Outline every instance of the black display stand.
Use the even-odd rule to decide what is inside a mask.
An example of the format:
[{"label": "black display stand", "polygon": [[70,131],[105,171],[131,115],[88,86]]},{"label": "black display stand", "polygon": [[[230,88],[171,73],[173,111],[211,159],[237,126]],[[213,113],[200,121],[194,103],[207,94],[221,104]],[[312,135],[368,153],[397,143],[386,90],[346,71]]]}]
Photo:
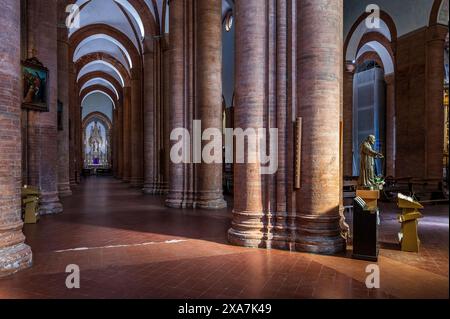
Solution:
[{"label": "black display stand", "polygon": [[359,197],[355,197],[353,205],[353,258],[370,261],[377,261],[379,252],[378,237],[379,215],[378,208],[370,209],[367,206],[364,200]]}]

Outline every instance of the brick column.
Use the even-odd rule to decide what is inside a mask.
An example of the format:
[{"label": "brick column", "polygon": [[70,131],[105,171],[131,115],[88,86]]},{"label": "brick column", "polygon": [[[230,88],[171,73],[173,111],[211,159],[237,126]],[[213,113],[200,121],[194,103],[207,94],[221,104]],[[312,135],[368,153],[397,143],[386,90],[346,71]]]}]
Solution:
[{"label": "brick column", "polygon": [[156,123],[157,119],[155,89],[154,81],[155,77],[154,59],[155,55],[154,52],[145,52],[143,57],[144,65],[144,135],[144,185],[143,192],[146,194],[156,194],[157,190],[157,156]]},{"label": "brick column", "polygon": [[345,248],[345,243],[340,234],[339,216],[340,192],[340,114],[343,55],[343,0],[298,0],[298,76],[297,80],[298,100],[298,115],[303,118],[301,174],[301,189],[297,191],[297,227],[296,250],[318,253],[335,253],[341,251]]},{"label": "brick column", "polygon": [[123,112],[124,108],[123,97],[123,93],[122,96],[121,101],[119,104],[117,114],[117,123],[116,121],[117,129],[117,146],[118,168],[118,172],[117,177],[120,179],[124,178],[123,177],[123,158],[124,154],[123,147]]},{"label": "brick column", "polygon": [[76,72],[74,64],[71,62],[69,62],[69,117],[69,170],[70,170],[69,174],[70,186],[72,187],[76,186],[77,182],[76,175],[75,136],[75,125],[76,111],[75,111],[77,107],[76,103],[76,99],[78,90],[76,80]]},{"label": "brick column", "polygon": [[57,96],[58,63],[57,55],[58,51],[57,42],[57,5],[56,1],[51,1],[37,0],[28,3],[27,12],[29,26],[34,26],[29,28],[28,41],[29,57],[36,56],[49,70],[48,94],[49,112],[36,112],[30,111],[29,132],[29,144],[30,164],[29,179],[31,185],[39,187],[41,191],[40,215],[61,213],[63,209],[58,196],[58,169],[57,165],[58,161],[57,107]]},{"label": "brick column", "polygon": [[347,63],[345,66],[343,84],[343,172],[344,176],[353,176],[353,86],[355,66],[351,63]]},{"label": "brick column", "polygon": [[[197,4],[197,59],[202,63],[197,69],[197,106],[198,114],[197,118],[202,122],[202,130],[212,128],[216,128],[222,131],[222,26],[221,22],[222,10],[222,0],[199,0]],[[220,209],[226,207],[227,205],[223,197],[223,184],[222,177],[223,163],[204,163],[202,159],[202,163],[198,165],[198,181],[197,207],[208,209]],[[202,148],[210,142],[203,141]],[[220,157],[222,160],[222,149],[220,149]]]},{"label": "brick column", "polygon": [[155,99],[157,107],[157,140],[158,140],[155,158],[157,159],[157,175],[156,194],[167,194],[167,188],[166,163],[169,156],[167,153],[169,140],[169,136],[167,132],[168,124],[168,119],[169,115],[168,110],[164,105],[165,101],[164,93],[165,95],[164,86],[165,77],[164,70],[164,53],[165,41],[163,40],[156,44],[154,67],[157,71],[155,74]]},{"label": "brick column", "polygon": [[288,195],[289,191],[288,178],[288,153],[289,149],[288,142],[288,123],[292,122],[288,120],[289,113],[288,106],[288,81],[285,80],[288,78],[288,10],[293,9],[288,7],[288,1],[284,0],[278,0],[276,3],[276,29],[275,35],[276,39],[276,61],[275,65],[276,79],[276,126],[278,129],[278,170],[276,174],[276,211],[274,225],[274,246],[281,248],[287,248],[287,241],[289,235],[288,224]]},{"label": "brick column", "polygon": [[[146,172],[146,184],[144,188],[144,193],[149,194],[165,194],[167,191],[167,176],[165,176],[166,162],[168,155],[164,154],[168,150],[169,137],[167,133],[168,112],[168,108],[165,108],[164,85],[165,76],[163,72],[163,47],[166,46],[164,38],[160,41],[154,43],[153,53],[151,58],[152,68],[152,76],[148,81],[153,81],[152,85],[153,111],[153,122],[150,124],[153,128],[153,132],[149,140],[153,140],[152,145],[147,145],[150,152],[146,152],[144,158],[153,166]],[[151,156],[153,158],[146,158]],[[145,93],[147,94],[147,89]]]},{"label": "brick column", "polygon": [[[236,49],[236,80],[235,111],[235,127],[243,129],[252,128],[256,129],[264,127],[264,110],[267,103],[266,96],[266,83],[267,71],[266,67],[267,45],[268,10],[266,1],[256,0],[236,1],[235,13]],[[234,163],[234,205],[232,227],[228,233],[229,241],[234,244],[252,247],[268,247],[266,233],[267,219],[263,211],[262,180],[260,163],[258,157],[258,162],[253,164],[247,163]],[[248,152],[246,148],[245,154],[247,159]]]},{"label": "brick column", "polygon": [[84,167],[84,163],[83,146],[84,144],[83,137],[82,114],[82,108],[81,101],[78,89],[76,99],[77,103],[76,112],[76,122],[75,120],[76,125],[75,129],[76,157],[77,161],[76,166],[76,177],[77,183],[81,183],[81,173]]},{"label": "brick column", "polygon": [[141,88],[141,71],[137,66],[132,71],[131,98],[130,138],[131,156],[130,161],[131,165],[130,187],[142,187],[143,183],[143,120]]},{"label": "brick column", "polygon": [[168,191],[169,171],[170,155],[170,127],[169,125],[170,115],[170,54],[168,40],[169,36],[165,36],[161,42],[162,58],[162,103],[163,108],[162,112],[164,120],[163,121],[163,132],[164,137],[163,142],[163,156],[161,164],[163,168],[163,182],[162,186],[161,193],[166,194]]},{"label": "brick column", "polygon": [[395,176],[396,142],[396,119],[395,96],[395,74],[390,74],[385,76],[386,88],[386,152],[385,156],[386,160],[386,176]]},{"label": "brick column", "polygon": [[117,151],[118,147],[118,135],[117,131],[118,125],[117,127],[118,119],[118,109],[119,105],[117,104],[115,108],[114,110],[113,108],[113,118],[111,130],[112,130],[112,139],[110,147],[112,147],[112,149],[110,153],[112,154],[112,159],[111,157],[112,164],[113,174],[116,179],[118,176],[118,155]]},{"label": "brick column", "polygon": [[130,182],[131,172],[131,144],[130,146],[131,140],[130,136],[131,128],[130,124],[131,106],[130,100],[131,98],[131,87],[124,87],[123,93],[123,100],[124,98],[123,107],[123,182]]},{"label": "brick column", "polygon": [[2,32],[2,41],[0,41],[0,162],[0,278],[28,267],[32,265],[32,253],[30,247],[24,244],[25,238],[22,232],[21,207],[21,166],[22,158],[20,122],[21,105],[20,84],[21,79],[20,72],[20,1],[0,0],[0,28]]},{"label": "brick column", "polygon": [[427,36],[427,49],[426,54],[427,58],[426,65],[426,146],[425,150],[426,166],[426,178],[433,179],[442,180],[443,176],[443,163],[444,119],[443,96],[443,90],[444,74],[443,67],[445,38],[448,32],[448,28],[441,26],[433,26],[428,29]]},{"label": "brick column", "polygon": [[[193,63],[194,59],[193,16],[193,1],[176,0],[172,0],[170,11],[170,74],[169,103],[169,137],[173,129],[180,128],[184,128],[190,131],[192,124],[192,117],[194,106],[193,86],[194,80],[194,76]],[[169,191],[166,200],[166,206],[176,208],[185,208],[195,206],[194,199],[194,172],[192,163],[185,163],[175,164],[169,158]],[[170,157],[170,149],[177,141],[171,141],[167,153]]]},{"label": "brick column", "polygon": [[58,99],[62,104],[63,108],[62,113],[62,130],[58,130],[58,191],[60,197],[69,196],[73,193],[70,188],[70,170],[69,147],[69,82],[69,54],[68,31],[64,23],[65,11],[60,0],[58,7],[58,18],[59,22],[58,29]]}]

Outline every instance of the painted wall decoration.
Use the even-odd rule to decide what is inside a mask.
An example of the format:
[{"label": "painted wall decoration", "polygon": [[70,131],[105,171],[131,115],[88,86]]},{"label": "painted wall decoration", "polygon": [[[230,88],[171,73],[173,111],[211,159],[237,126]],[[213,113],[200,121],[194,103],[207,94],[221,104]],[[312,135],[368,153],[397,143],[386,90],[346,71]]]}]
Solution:
[{"label": "painted wall decoration", "polygon": [[49,78],[49,72],[35,57],[22,62],[22,84],[23,90],[22,103],[22,107],[39,111],[48,112],[49,110],[48,98]]}]

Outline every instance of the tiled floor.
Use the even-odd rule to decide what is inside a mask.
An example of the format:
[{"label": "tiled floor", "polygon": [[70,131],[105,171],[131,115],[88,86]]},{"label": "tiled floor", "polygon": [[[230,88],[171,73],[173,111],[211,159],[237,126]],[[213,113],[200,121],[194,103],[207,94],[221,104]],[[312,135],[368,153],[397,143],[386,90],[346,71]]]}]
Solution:
[{"label": "tiled floor", "polygon": [[[25,225],[25,233],[34,253],[34,267],[0,281],[0,298],[288,298],[448,298],[448,284],[449,228],[448,205],[428,207],[419,227],[423,250],[418,254],[400,252],[395,241],[399,226],[395,218],[395,206],[383,205],[381,234],[382,248],[379,264],[381,273],[381,289],[369,290],[365,284],[367,262],[350,259],[350,252],[341,256],[324,256],[274,250],[270,251],[229,246],[226,241],[226,233],[230,223],[230,209],[217,212],[185,210],[181,211],[164,208],[162,198],[142,195],[139,191],[111,178],[90,178],[74,191],[74,195],[64,200],[65,212],[61,215],[43,217],[37,225]],[[65,285],[67,274],[65,270],[68,264],[77,264],[81,271],[81,288],[69,290]]]}]

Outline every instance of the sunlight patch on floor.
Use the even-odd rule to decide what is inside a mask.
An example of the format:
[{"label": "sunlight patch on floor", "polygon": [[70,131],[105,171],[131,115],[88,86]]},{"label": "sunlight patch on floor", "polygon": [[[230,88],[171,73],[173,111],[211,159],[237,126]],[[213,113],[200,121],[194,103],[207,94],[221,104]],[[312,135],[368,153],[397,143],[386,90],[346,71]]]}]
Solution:
[{"label": "sunlight patch on floor", "polygon": [[95,247],[83,247],[60,250],[54,251],[55,253],[59,253],[75,251],[83,251],[90,250],[107,249],[122,248],[135,247],[139,247],[152,245],[163,244],[175,244],[183,242],[185,242],[188,240],[165,240],[167,241],[159,242],[150,242],[135,244],[118,245],[114,245]]}]

